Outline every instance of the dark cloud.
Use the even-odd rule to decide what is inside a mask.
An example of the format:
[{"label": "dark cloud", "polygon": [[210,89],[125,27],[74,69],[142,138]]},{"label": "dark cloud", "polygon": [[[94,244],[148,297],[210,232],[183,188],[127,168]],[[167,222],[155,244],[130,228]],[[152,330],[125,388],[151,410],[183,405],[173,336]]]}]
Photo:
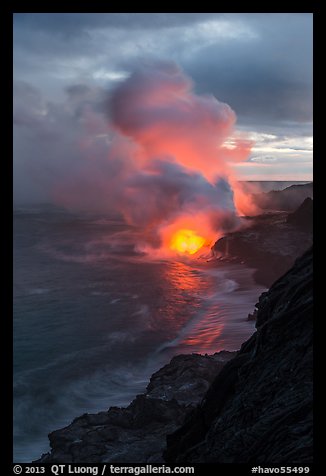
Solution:
[{"label": "dark cloud", "polygon": [[91,88],[88,86],[84,84],[77,84],[73,85],[70,85],[66,87],[66,92],[72,97],[78,97],[83,96],[87,94],[91,91]]},{"label": "dark cloud", "polygon": [[28,29],[31,28],[68,37],[85,35],[90,30],[108,28],[136,29],[143,28],[153,29],[154,28],[165,28],[188,25],[209,19],[220,18],[224,14],[210,13],[108,13],[38,13],[30,14],[18,13],[14,15],[14,21],[17,26]]},{"label": "dark cloud", "polygon": [[311,84],[303,82],[294,78],[281,76],[278,71],[266,69],[262,66],[254,66],[250,63],[245,65],[237,63],[233,65],[226,61],[213,71],[208,62],[200,67],[193,65],[190,69],[197,83],[199,92],[211,92],[218,98],[229,103],[237,113],[239,120],[254,124],[262,120],[266,123],[274,123],[279,120],[283,121],[308,122],[312,121],[312,89]]},{"label": "dark cloud", "polygon": [[312,15],[290,14],[282,14],[278,16],[274,14],[267,15],[259,14],[255,15],[245,14],[244,17],[257,35],[257,39],[248,42],[221,44],[215,43],[201,49],[199,53],[188,60],[185,67],[194,79],[200,92],[213,93],[220,99],[229,103],[242,121],[254,124],[262,121],[267,124],[291,121],[299,123],[312,121]]},{"label": "dark cloud", "polygon": [[[152,62],[166,60],[176,61],[194,82],[196,93],[216,96],[219,101],[227,103],[236,113],[238,128],[242,131],[273,134],[285,142],[289,136],[298,141],[298,153],[300,153],[301,139],[312,135],[312,14],[291,13],[287,14],[153,13],[72,14],[48,13],[19,13],[14,15],[14,117],[15,125],[14,148],[15,192],[22,197],[47,195],[49,186],[56,177],[64,178],[76,173],[91,198],[92,188],[88,166],[88,154],[98,158],[96,176],[97,189],[103,203],[111,200],[103,179],[105,175],[111,173],[104,158],[110,148],[107,112],[108,98],[134,69]],[[118,171],[111,171],[116,178],[124,169],[123,160],[117,160]],[[129,120],[139,121],[139,108]],[[261,152],[260,157],[273,157],[271,151]],[[194,118],[192,130],[197,128]],[[77,162],[85,165],[76,167]]]},{"label": "dark cloud", "polygon": [[207,13],[122,13],[100,14],[74,13],[68,14],[52,13],[15,14],[15,70],[30,82],[32,77],[44,85],[45,81],[55,89],[60,84],[67,84],[71,75],[93,81],[92,74],[99,70],[131,69],[144,58],[163,57],[175,60],[194,78],[199,93],[214,94],[217,98],[230,104],[244,123],[287,121],[308,122],[312,120],[312,14],[229,14]]},{"label": "dark cloud", "polygon": [[42,97],[40,93],[36,88],[29,84],[23,81],[15,81],[13,87],[14,94],[13,109],[13,120],[14,124],[25,125],[36,124],[40,122],[43,108],[44,108],[44,105]]}]

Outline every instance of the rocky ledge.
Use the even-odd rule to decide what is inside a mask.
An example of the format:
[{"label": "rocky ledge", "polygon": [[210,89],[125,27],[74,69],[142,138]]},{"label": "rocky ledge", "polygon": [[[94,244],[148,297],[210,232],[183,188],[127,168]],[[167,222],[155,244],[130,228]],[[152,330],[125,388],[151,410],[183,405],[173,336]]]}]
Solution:
[{"label": "rocky ledge", "polygon": [[291,267],[299,256],[312,245],[313,237],[312,222],[313,210],[311,198],[307,198],[293,213],[281,212],[271,212],[257,216],[244,218],[244,224],[240,230],[227,234],[216,242],[211,249],[217,260],[245,263],[249,267],[255,268],[254,277],[257,282],[268,287]]},{"label": "rocky ledge", "polygon": [[289,223],[303,231],[311,232],[313,228],[313,201],[311,198],[307,197],[298,208],[294,212],[289,214],[287,218],[287,223]]},{"label": "rocky ledge", "polygon": [[257,313],[256,331],[250,339],[243,344],[236,357],[226,364],[213,382],[200,405],[188,415],[182,427],[167,438],[167,449],[164,454],[166,461],[171,464],[221,463],[279,464],[304,466],[312,463],[312,320],[313,298],[312,290],[313,264],[313,253],[311,248],[303,255],[287,273],[274,283],[267,293],[262,296]]},{"label": "rocky ledge", "polygon": [[49,436],[51,452],[42,456],[36,463],[97,463],[101,462],[122,463],[163,463],[162,451],[166,446],[166,435],[177,429],[183,422],[186,414],[200,402],[212,382],[223,367],[237,353],[222,351],[212,355],[180,355],[173,358],[171,362],[152,375],[145,393],[137,396],[127,408],[112,407],[108,410],[95,414],[85,414],[77,418],[68,427],[52,432]]},{"label": "rocky ledge", "polygon": [[260,209],[269,210],[281,210],[290,212],[294,210],[299,207],[302,201],[308,197],[313,199],[313,182],[303,184],[298,184],[292,185],[282,190],[258,193],[256,194],[252,194],[251,198],[254,204],[256,204]]}]

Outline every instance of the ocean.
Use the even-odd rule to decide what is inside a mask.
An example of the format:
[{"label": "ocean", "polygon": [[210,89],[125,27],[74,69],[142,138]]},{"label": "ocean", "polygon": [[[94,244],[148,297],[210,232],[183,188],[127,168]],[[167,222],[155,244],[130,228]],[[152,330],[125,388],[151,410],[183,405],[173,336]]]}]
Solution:
[{"label": "ocean", "polygon": [[164,365],[175,355],[182,353],[212,353],[222,350],[237,350],[254,331],[254,323],[246,319],[264,288],[256,284],[252,277],[253,271],[242,266],[195,259],[156,259],[134,252],[134,245],[138,230],[117,218],[74,213],[46,205],[14,209],[14,462],[30,462],[49,450],[48,433],[69,424],[78,415],[105,410],[114,405],[123,406],[144,390],[152,373]]}]

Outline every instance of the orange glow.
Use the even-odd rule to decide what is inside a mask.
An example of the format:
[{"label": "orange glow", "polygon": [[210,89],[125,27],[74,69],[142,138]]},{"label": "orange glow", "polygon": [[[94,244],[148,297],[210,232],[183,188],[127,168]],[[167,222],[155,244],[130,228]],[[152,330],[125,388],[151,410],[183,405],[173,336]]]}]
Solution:
[{"label": "orange glow", "polygon": [[211,225],[212,220],[210,214],[205,210],[196,214],[184,214],[175,219],[173,222],[165,225],[160,228],[161,245],[160,252],[168,256],[172,256],[177,254],[180,256],[196,258],[207,256],[211,253],[211,246],[221,235],[217,229]]},{"label": "orange glow", "polygon": [[193,328],[191,333],[187,336],[184,339],[181,343],[181,345],[189,347],[192,349],[192,352],[205,353],[211,353],[215,352],[217,348],[221,345],[220,337],[222,333],[224,326],[222,323],[219,323],[208,317],[207,318],[195,324]]},{"label": "orange glow", "polygon": [[140,227],[144,237],[143,241],[136,244],[136,250],[150,254],[170,257],[179,254],[178,258],[204,258],[204,252],[210,253],[210,246],[224,234],[232,229],[236,215],[252,215],[258,213],[250,194],[236,180],[237,167],[244,163],[246,167],[254,163],[247,161],[254,143],[245,134],[235,130],[236,114],[228,105],[219,101],[212,95],[199,96],[195,94],[192,82],[176,64],[165,61],[139,67],[112,90],[109,101],[110,119],[108,125],[101,115],[88,108],[83,108],[81,117],[82,135],[80,160],[74,160],[71,164],[71,173],[62,176],[51,193],[59,204],[72,208],[121,214],[128,225]]},{"label": "orange glow", "polygon": [[181,253],[195,254],[205,243],[206,239],[198,235],[195,231],[188,229],[181,229],[172,235],[170,245],[171,249]]}]

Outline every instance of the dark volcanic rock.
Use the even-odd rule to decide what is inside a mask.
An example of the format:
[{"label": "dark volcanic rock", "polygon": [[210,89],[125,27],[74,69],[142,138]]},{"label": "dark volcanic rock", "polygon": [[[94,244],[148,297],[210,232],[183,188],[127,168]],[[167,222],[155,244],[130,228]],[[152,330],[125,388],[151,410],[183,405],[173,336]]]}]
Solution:
[{"label": "dark volcanic rock", "polygon": [[303,202],[297,210],[287,216],[287,223],[293,225],[302,230],[308,231],[312,231],[313,225],[313,200],[308,197]]},{"label": "dark volcanic rock", "polygon": [[112,407],[107,411],[96,414],[87,414],[75,419],[68,427],[52,432],[49,436],[52,452],[42,456],[36,463],[97,463],[101,462],[122,463],[163,463],[162,452],[166,444],[166,434],[170,433],[183,423],[185,415],[200,401],[211,383],[222,368],[237,353],[223,351],[210,356],[194,354],[190,355],[179,355],[152,376],[145,394],[137,396],[127,408]]},{"label": "dark volcanic rock", "polygon": [[212,248],[214,255],[219,259],[244,263],[250,267],[255,268],[254,277],[257,282],[266,286],[269,286],[292,266],[294,262],[312,243],[313,236],[311,229],[299,229],[297,225],[288,222],[288,213],[271,213],[245,219],[245,226],[238,231],[232,232],[217,241]]},{"label": "dark volcanic rock", "polygon": [[279,191],[272,191],[265,193],[265,192],[252,195],[253,202],[260,208],[266,210],[292,211],[299,207],[303,200],[308,197],[313,199],[313,182],[310,183],[297,185],[293,185],[284,189]]},{"label": "dark volcanic rock", "polygon": [[292,269],[279,279],[260,300],[257,312],[256,333],[243,344],[237,356],[225,365],[210,387],[201,404],[189,414],[183,426],[169,437],[164,459],[170,464],[221,463],[279,464],[304,466],[312,463],[312,308],[313,304],[312,285],[312,247],[295,264]]},{"label": "dark volcanic rock", "polygon": [[217,369],[221,369],[227,361],[229,361],[235,354],[235,352],[222,351],[212,355],[203,356],[196,354],[180,355],[173,358],[171,362],[152,375],[146,394],[152,398],[161,398],[167,400],[176,399],[179,403],[187,405],[193,405],[199,402],[208,389],[209,385],[216,375]]}]

